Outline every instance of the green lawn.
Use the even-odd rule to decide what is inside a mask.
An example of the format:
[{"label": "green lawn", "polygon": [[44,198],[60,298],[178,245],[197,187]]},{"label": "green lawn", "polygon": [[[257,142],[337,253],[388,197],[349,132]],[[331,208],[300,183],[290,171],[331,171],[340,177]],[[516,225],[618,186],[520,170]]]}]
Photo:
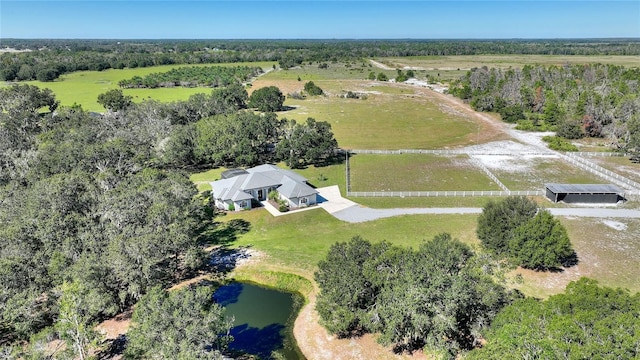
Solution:
[{"label": "green lawn", "polygon": [[273,218],[265,209],[255,209],[250,211],[229,214],[223,217],[224,221],[240,218],[251,223],[250,231],[238,237],[232,246],[250,246],[265,253],[269,263],[291,269],[296,273],[301,271],[308,276],[315,270],[318,262],[323,259],[330,246],[336,242],[347,241],[357,235],[374,242],[385,240],[403,246],[417,246],[424,240],[429,239],[441,232],[449,232],[454,237],[471,244],[477,244],[475,233],[476,215],[421,215],[403,216],[356,224],[352,224],[340,221],[321,209],[317,209]]},{"label": "green lawn", "polygon": [[459,190],[463,191],[486,190],[501,191],[498,185],[488,178],[486,174],[472,164],[467,155],[453,156],[440,156],[428,154],[408,154],[386,155],[355,154],[350,159],[351,191],[444,191]]},{"label": "green lawn", "polygon": [[[267,62],[258,63],[203,64],[195,65],[168,65],[130,69],[111,69],[103,71],[81,71],[63,75],[54,82],[47,82],[31,81],[26,83],[38,86],[38,87],[51,89],[63,106],[69,106],[75,103],[81,105],[86,110],[100,112],[104,111],[103,107],[97,103],[98,95],[112,89],[119,88],[118,84],[120,80],[132,78],[134,76],[145,76],[151,73],[168,71],[172,68],[194,66],[239,66],[243,65],[263,67],[265,69],[269,68],[275,63]],[[210,93],[212,88],[187,88],[177,87],[175,88],[141,89],[123,89],[124,94],[132,96],[135,102],[140,102],[146,99],[152,99],[164,102],[180,100],[186,100],[190,96],[197,93]]]}]

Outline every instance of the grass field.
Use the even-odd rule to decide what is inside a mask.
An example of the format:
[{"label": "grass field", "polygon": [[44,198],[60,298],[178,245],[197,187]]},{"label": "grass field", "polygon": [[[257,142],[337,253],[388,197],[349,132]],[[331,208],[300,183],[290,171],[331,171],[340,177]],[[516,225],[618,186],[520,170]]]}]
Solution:
[{"label": "grass field", "polygon": [[301,270],[309,277],[316,268],[317,264],[325,255],[331,245],[336,242],[348,241],[354,236],[359,235],[368,240],[375,242],[386,240],[398,245],[416,247],[424,240],[429,239],[442,232],[449,232],[452,236],[470,244],[476,244],[475,233],[475,225],[476,219],[474,215],[421,215],[403,216],[356,224],[345,223],[336,219],[321,209],[312,210],[274,218],[265,209],[255,209],[250,211],[229,214],[223,217],[225,221],[238,218],[251,222],[251,228],[248,233],[239,235],[233,246],[250,246],[266,254],[269,262],[299,271]]},{"label": "grass field", "polygon": [[263,77],[267,80],[274,81],[283,80],[297,80],[299,78],[304,82],[308,81],[329,80],[358,79],[363,80],[368,78],[369,73],[373,71],[375,74],[384,73],[390,78],[394,78],[398,73],[394,70],[384,70],[373,67],[368,61],[360,62],[353,62],[349,64],[341,63],[335,63],[327,62],[328,68],[324,69],[320,69],[317,63],[303,65],[283,71],[271,72]]},{"label": "grass field", "polygon": [[[327,81],[316,83],[326,91],[327,95],[302,100],[288,99],[284,104],[296,108],[279,114],[282,117],[304,121],[309,117],[330,123],[340,147],[352,149],[389,149],[410,148],[425,149],[455,147],[475,143],[478,127],[474,121],[443,111],[439,105],[432,100],[415,94],[411,89],[401,92],[395,88],[377,83],[373,91],[369,81]],[[255,82],[254,88],[275,85],[288,92],[303,88],[302,82],[293,81],[277,82],[261,78]],[[337,98],[338,94],[347,90],[364,92],[368,92],[367,100]],[[389,92],[381,92],[385,88]]]},{"label": "grass field", "polygon": [[350,160],[351,186],[351,191],[415,191],[490,190],[501,191],[498,185],[488,178],[486,174],[472,164],[466,155],[454,156],[441,156],[425,154],[378,155],[360,154],[352,155]]},{"label": "grass field", "polygon": [[[117,89],[119,80],[132,78],[134,76],[145,76],[151,73],[168,71],[172,68],[194,66],[258,66],[264,69],[270,68],[274,63],[268,62],[254,63],[209,64],[189,65],[169,65],[130,69],[111,69],[103,71],[82,71],[63,75],[54,82],[47,82],[31,81],[26,83],[40,87],[51,89],[63,106],[69,106],[75,103],[82,105],[83,109],[98,112],[104,111],[103,107],[97,103],[98,95],[112,89]],[[187,88],[177,87],[175,88],[141,89],[124,89],[122,93],[133,97],[134,102],[140,102],[146,99],[152,99],[163,102],[167,102],[179,100],[186,100],[190,96],[197,93],[210,93],[212,88]]]},{"label": "grass field", "polygon": [[377,59],[376,60],[390,67],[397,68],[402,68],[406,66],[428,69],[451,70],[467,70],[472,68],[484,66],[501,68],[516,67],[520,68],[526,65],[553,65],[560,66],[568,64],[592,64],[597,63],[619,65],[629,67],[636,67],[640,62],[640,56],[606,55],[589,56],[575,55],[468,55],[464,56],[426,56],[404,57],[393,57]]},{"label": "grass field", "polygon": [[619,65],[629,67],[636,67],[640,62],[640,56],[611,56],[605,55],[591,56],[569,55],[469,55],[467,56],[429,56],[376,58],[375,60],[391,68],[414,68],[417,76],[422,77],[431,76],[441,81],[448,82],[463,76],[470,68],[485,66],[499,68],[520,68],[527,64],[532,65],[539,64],[547,66],[552,65],[560,66],[567,64],[581,64],[598,63]]}]

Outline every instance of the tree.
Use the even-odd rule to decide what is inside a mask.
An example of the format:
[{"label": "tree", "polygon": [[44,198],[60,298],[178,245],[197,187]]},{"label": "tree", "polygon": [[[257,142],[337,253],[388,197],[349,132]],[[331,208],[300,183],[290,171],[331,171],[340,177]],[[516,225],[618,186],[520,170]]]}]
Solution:
[{"label": "tree", "polygon": [[80,284],[76,282],[70,283],[66,282],[61,285],[62,295],[59,300],[59,314],[55,324],[56,331],[65,342],[67,346],[66,352],[70,353],[73,358],[77,358],[81,360],[88,359],[90,347],[97,339],[97,334],[93,329],[95,325],[92,321],[97,313],[102,302],[100,297],[91,297],[90,292],[82,288]]},{"label": "tree", "polygon": [[311,96],[314,96],[323,95],[323,90],[319,87],[312,81],[310,81],[304,84],[304,91]]},{"label": "tree", "polygon": [[556,218],[546,210],[540,210],[536,216],[514,230],[513,237],[510,241],[509,245],[511,256],[517,259],[520,265],[526,268],[544,270],[558,268],[565,264],[568,259],[575,255],[565,228]]},{"label": "tree", "polygon": [[293,168],[297,168],[305,166],[309,164],[319,164],[333,156],[334,152],[337,147],[337,142],[334,137],[329,123],[322,121],[317,121],[312,118],[308,118],[306,123],[300,124],[293,120],[290,121],[284,120],[284,125],[283,136],[276,146],[276,158],[286,161],[287,165]]},{"label": "tree", "polygon": [[380,74],[379,72],[376,78],[379,81],[388,81],[388,79],[387,75],[381,72]]},{"label": "tree", "polygon": [[113,89],[99,95],[98,96],[97,102],[101,105],[106,109],[112,111],[118,111],[123,110],[129,107],[132,103],[132,96],[125,96],[121,89]]},{"label": "tree", "polygon": [[385,344],[392,344],[396,351],[412,351],[427,346],[432,350],[451,356],[472,348],[480,336],[480,331],[486,327],[497,313],[511,299],[503,287],[494,283],[488,265],[476,257],[470,247],[445,234],[441,234],[421,245],[417,251],[393,246],[385,242],[372,244],[358,237],[353,238],[350,242],[333,244],[325,260],[320,262],[315,277],[320,289],[316,305],[322,324],[331,332],[341,336],[351,336],[369,332],[380,332],[379,341]]},{"label": "tree", "polygon": [[322,290],[316,305],[316,309],[320,315],[321,323],[331,332],[341,337],[345,337],[370,331],[370,311],[379,290],[364,274],[364,265],[380,255],[378,254],[390,245],[383,243],[375,246],[363,239],[356,236],[347,243],[337,243],[332,245],[325,259],[318,264],[318,270],[314,275],[315,280]]},{"label": "tree", "polygon": [[199,286],[195,288],[189,288],[168,292],[159,287],[153,287],[138,303],[133,314],[131,327],[127,334],[128,342],[125,355],[132,358],[193,359],[222,359],[222,353],[233,338],[228,334],[232,326],[232,320],[225,318],[222,307],[215,303],[212,296],[213,288],[206,286]]},{"label": "tree", "polygon": [[486,359],[521,359],[526,357],[544,359],[630,359],[638,357],[638,329],[640,329],[640,294],[631,295],[627,290],[600,287],[595,280],[583,278],[568,284],[564,293],[553,295],[543,302],[530,298],[519,300],[504,308],[494,320],[486,336],[486,345],[469,353],[467,358],[475,360]]},{"label": "tree", "polygon": [[267,87],[261,88],[254,91],[249,97],[248,103],[249,107],[256,108],[260,111],[265,112],[270,112],[281,111],[285,98],[280,89],[274,86],[269,86]]},{"label": "tree", "polygon": [[514,230],[534,217],[537,211],[537,204],[531,200],[525,197],[510,196],[500,201],[489,201],[483,208],[482,213],[478,218],[477,234],[484,248],[498,255],[505,255],[509,254],[509,242],[513,235]]},{"label": "tree", "polygon": [[510,106],[506,106],[500,109],[499,112],[503,121],[510,123],[514,123],[520,120],[525,119],[524,113],[522,107],[518,105],[514,105]]}]

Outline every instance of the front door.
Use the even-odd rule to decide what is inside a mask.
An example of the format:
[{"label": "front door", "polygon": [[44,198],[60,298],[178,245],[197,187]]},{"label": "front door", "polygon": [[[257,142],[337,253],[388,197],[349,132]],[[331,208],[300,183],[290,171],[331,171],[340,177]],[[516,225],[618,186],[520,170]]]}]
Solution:
[{"label": "front door", "polygon": [[258,192],[258,199],[259,201],[263,201],[267,199],[264,196],[264,191],[263,189],[259,189]]}]

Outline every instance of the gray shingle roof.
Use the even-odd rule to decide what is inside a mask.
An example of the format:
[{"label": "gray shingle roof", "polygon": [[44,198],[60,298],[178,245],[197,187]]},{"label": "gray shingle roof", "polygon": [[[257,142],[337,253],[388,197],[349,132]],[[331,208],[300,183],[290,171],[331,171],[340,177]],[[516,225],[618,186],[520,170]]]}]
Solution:
[{"label": "gray shingle roof", "polygon": [[211,182],[212,189],[214,197],[223,201],[230,200],[236,201],[243,200],[247,200],[253,197],[245,192],[254,189],[267,188],[276,188],[279,193],[290,199],[317,194],[318,192],[306,183],[307,179],[292,171],[281,169],[273,165],[265,164],[253,168],[247,169],[245,173],[238,171],[235,176],[217,181]]},{"label": "gray shingle roof", "polygon": [[277,189],[279,193],[286,197],[290,199],[303,197],[319,193],[319,192],[308,185],[304,183],[298,182],[288,178],[285,178],[282,186]]}]

